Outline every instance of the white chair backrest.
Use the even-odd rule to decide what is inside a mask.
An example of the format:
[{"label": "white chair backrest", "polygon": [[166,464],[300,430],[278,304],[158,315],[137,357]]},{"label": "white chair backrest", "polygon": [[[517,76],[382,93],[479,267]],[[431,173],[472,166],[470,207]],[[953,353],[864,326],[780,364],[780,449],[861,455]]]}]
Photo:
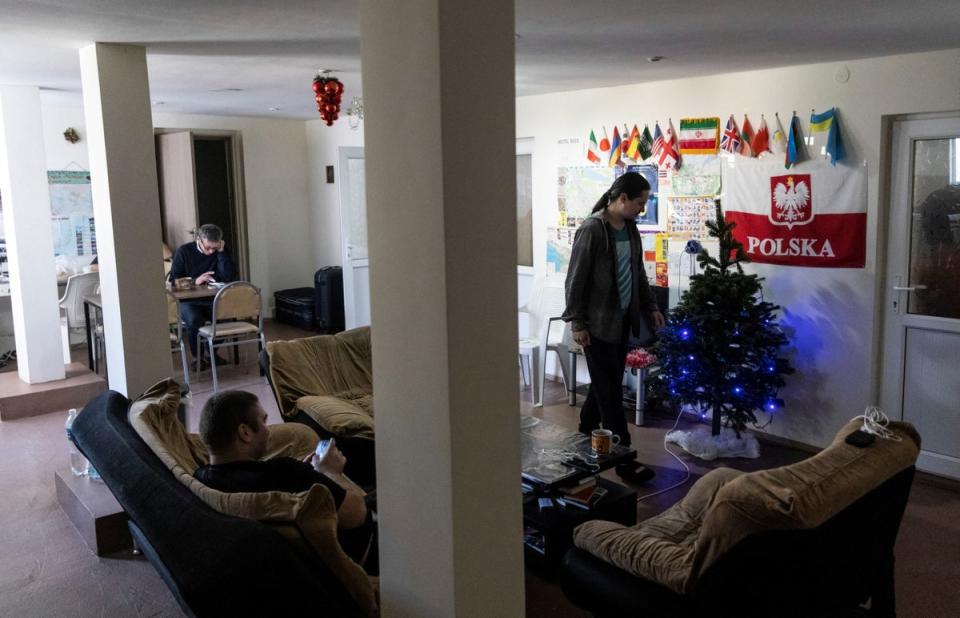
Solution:
[{"label": "white chair backrest", "polygon": [[[563,280],[553,279],[540,279],[535,283],[528,303],[518,310],[518,330],[521,338],[530,337],[542,342],[547,338],[547,330],[550,318],[560,317],[566,308],[565,293]],[[563,324],[555,322],[552,327],[549,339],[551,342],[558,341],[562,335]]]},{"label": "white chair backrest", "polygon": [[99,272],[92,272],[73,275],[68,278],[63,298],[61,298],[59,304],[65,311],[69,326],[74,329],[82,326],[84,318],[82,297],[94,294],[95,289],[99,286]]},{"label": "white chair backrest", "polygon": [[541,332],[541,339],[553,344],[558,342],[562,339],[564,330],[569,330],[564,323],[558,322],[554,322],[550,328],[550,333],[546,332],[547,325],[550,318],[556,318],[561,316],[564,312],[566,308],[565,288],[561,285],[545,285],[543,289],[543,294],[540,308],[542,317]]}]

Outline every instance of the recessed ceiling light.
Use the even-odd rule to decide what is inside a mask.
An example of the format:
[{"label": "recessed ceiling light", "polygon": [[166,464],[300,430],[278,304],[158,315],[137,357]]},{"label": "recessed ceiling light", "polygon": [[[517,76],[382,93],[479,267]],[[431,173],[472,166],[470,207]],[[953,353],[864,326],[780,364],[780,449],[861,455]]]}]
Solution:
[{"label": "recessed ceiling light", "polygon": [[278,107],[269,107],[268,110],[273,112],[278,111],[282,108]]},{"label": "recessed ceiling light", "polygon": [[520,40],[522,37],[519,33],[515,33],[515,40]]},{"label": "recessed ceiling light", "polygon": [[165,101],[154,101],[151,103],[155,106],[160,106],[165,105]]},{"label": "recessed ceiling light", "polygon": [[664,59],[664,57],[659,55],[655,55],[655,56],[648,57],[647,61],[652,62],[658,62]]},{"label": "recessed ceiling light", "polygon": [[233,87],[235,88],[227,88],[213,89],[207,91],[209,92],[215,93],[220,92],[241,92],[244,90],[243,89]]}]

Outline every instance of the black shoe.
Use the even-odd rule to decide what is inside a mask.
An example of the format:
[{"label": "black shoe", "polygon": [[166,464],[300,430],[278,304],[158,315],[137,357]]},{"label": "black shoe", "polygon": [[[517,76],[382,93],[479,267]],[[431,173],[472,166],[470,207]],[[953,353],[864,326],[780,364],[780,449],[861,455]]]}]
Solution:
[{"label": "black shoe", "polygon": [[635,461],[626,464],[622,464],[616,467],[616,472],[619,477],[628,483],[637,484],[642,484],[647,482],[654,478],[656,474],[652,469],[645,466]]}]

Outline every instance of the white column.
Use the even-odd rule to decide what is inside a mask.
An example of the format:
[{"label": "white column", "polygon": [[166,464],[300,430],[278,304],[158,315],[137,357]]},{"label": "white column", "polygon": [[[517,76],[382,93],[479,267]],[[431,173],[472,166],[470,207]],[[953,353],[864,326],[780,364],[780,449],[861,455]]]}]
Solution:
[{"label": "white column", "polygon": [[141,46],[96,43],[79,50],[97,239],[110,388],[132,397],[171,373],[171,367],[161,253],[161,228],[154,141],[145,49]]},{"label": "white column", "polygon": [[524,615],[516,321],[517,276],[515,171],[514,16],[512,0],[416,0],[388,2],[361,1],[361,35],[365,114],[366,168],[374,373],[377,413],[377,458],[383,616],[520,616]]},{"label": "white column", "polygon": [[39,89],[35,87],[3,86],[0,90],[0,195],[9,265],[11,305],[17,351],[18,376],[28,384],[64,379],[65,371],[61,343],[60,314],[58,302],[51,225],[51,212],[43,137]]}]

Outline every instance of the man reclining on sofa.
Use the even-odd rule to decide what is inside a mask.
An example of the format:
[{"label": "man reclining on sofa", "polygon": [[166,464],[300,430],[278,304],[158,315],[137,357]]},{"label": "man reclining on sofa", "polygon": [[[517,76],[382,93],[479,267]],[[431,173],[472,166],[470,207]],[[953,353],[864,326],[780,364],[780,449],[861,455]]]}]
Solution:
[{"label": "man reclining on sofa", "polygon": [[266,423],[267,415],[254,394],[237,390],[227,390],[214,395],[204,404],[200,425],[200,435],[210,454],[210,463],[196,469],[194,476],[206,486],[228,493],[281,491],[293,493],[305,492],[318,483],[327,487],[333,499],[337,513],[338,540],[346,553],[370,574],[377,574],[376,526],[373,511],[365,504],[366,493],[342,473],[347,460],[333,444],[322,460],[314,452],[302,461],[289,457],[279,457],[263,460],[268,445],[269,429]]}]

